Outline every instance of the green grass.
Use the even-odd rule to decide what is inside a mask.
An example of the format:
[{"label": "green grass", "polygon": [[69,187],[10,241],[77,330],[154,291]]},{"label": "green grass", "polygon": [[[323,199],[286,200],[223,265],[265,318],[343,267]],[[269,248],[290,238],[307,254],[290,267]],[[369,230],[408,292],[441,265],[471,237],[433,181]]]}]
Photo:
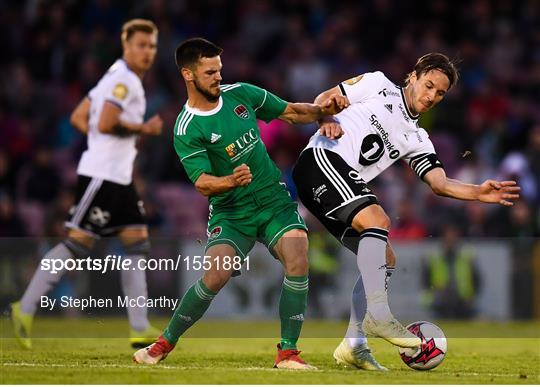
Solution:
[{"label": "green grass", "polygon": [[448,335],[449,352],[441,366],[431,371],[421,372],[408,369],[401,361],[395,348],[380,340],[370,340],[370,344],[377,359],[392,371],[386,374],[344,369],[333,364],[332,353],[346,324],[340,323],[307,321],[300,344],[304,358],[320,370],[311,372],[275,370],[271,368],[275,354],[276,336],[280,326],[273,322],[202,322],[195,327],[187,338],[181,340],[177,348],[164,362],[157,366],[139,366],[131,361],[132,350],[123,336],[127,328],[126,320],[116,318],[71,320],[55,318],[39,318],[34,327],[36,336],[42,337],[34,340],[34,349],[30,351],[19,348],[12,336],[9,325],[5,319],[1,319],[0,370],[0,384],[55,384],[59,383],[96,384],[370,384],[540,384],[540,339],[538,323],[503,324],[481,323],[458,323],[444,322],[439,324]]}]

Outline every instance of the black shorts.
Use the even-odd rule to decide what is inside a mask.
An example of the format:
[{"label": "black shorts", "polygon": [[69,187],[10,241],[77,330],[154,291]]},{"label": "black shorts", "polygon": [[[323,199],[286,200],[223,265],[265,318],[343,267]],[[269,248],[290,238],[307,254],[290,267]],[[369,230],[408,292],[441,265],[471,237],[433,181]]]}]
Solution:
[{"label": "black shorts", "polygon": [[308,148],[302,152],[293,170],[293,179],[296,185],[298,195],[303,204],[328,230],[334,236],[350,250],[357,254],[358,238],[359,234],[351,227],[352,220],[357,213],[368,206],[374,204],[378,204],[378,200],[364,181],[360,177],[357,171],[348,165],[338,154],[322,148]]},{"label": "black shorts", "polygon": [[146,226],[143,203],[139,197],[132,183],[128,185],[123,185],[101,179],[79,175],[77,183],[76,203],[70,210],[68,219],[65,227],[81,230],[95,237],[111,235],[126,227]]}]

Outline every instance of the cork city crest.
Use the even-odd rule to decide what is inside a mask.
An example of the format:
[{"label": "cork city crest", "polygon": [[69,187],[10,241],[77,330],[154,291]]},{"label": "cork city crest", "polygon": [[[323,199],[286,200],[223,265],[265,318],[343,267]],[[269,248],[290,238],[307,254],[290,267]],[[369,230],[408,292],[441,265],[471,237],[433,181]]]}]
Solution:
[{"label": "cork city crest", "polygon": [[234,110],[234,111],[240,118],[245,119],[249,118],[249,112],[245,106],[241,104],[237,106],[236,106]]},{"label": "cork city crest", "polygon": [[216,226],[218,227],[214,227],[208,234],[208,239],[211,240],[216,238],[220,235],[222,231],[222,227],[220,226]]}]

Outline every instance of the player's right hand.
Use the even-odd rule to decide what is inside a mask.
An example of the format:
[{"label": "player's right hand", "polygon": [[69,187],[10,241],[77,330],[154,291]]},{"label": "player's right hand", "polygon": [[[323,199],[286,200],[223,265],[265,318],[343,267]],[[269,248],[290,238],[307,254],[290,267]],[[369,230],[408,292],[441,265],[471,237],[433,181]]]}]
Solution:
[{"label": "player's right hand", "polygon": [[246,186],[252,182],[253,176],[250,170],[249,166],[248,166],[244,163],[234,168],[233,173],[233,178],[236,184],[236,186]]},{"label": "player's right hand", "polygon": [[163,120],[161,118],[158,114],[156,114],[146,121],[142,127],[142,131],[140,131],[144,134],[151,135],[159,135],[161,132],[163,124]]},{"label": "player's right hand", "polygon": [[348,98],[344,96],[336,94],[332,94],[329,98],[322,102],[321,106],[322,114],[323,116],[329,115],[333,115],[337,114],[350,105]]}]

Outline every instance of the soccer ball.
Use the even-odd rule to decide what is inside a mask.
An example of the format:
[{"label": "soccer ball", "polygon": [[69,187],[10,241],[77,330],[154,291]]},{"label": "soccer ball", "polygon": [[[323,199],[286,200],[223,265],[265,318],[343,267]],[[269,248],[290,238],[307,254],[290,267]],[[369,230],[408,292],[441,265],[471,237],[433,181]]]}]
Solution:
[{"label": "soccer ball", "polygon": [[443,360],[447,351],[447,340],[442,330],[434,324],[426,321],[418,321],[410,324],[406,327],[409,331],[422,339],[422,343],[420,349],[415,350],[410,348],[398,348],[401,358],[408,367],[417,370],[429,370],[438,366]]}]

